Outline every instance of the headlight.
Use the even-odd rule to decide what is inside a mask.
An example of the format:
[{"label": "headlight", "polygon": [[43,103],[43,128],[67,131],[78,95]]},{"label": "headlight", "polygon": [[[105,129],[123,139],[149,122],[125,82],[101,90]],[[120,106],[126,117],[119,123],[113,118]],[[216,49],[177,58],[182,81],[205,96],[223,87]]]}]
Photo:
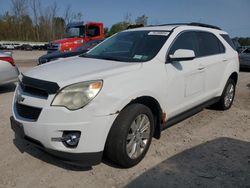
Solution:
[{"label": "headlight", "polygon": [[83,43],[83,40],[79,40],[72,42],[75,44],[79,44]]},{"label": "headlight", "polygon": [[52,102],[51,106],[63,106],[70,110],[76,110],[81,108],[88,104],[99,92],[101,90],[103,83],[100,79],[99,81],[93,81],[83,82],[71,85],[66,87],[59,91],[59,92],[55,97]]}]

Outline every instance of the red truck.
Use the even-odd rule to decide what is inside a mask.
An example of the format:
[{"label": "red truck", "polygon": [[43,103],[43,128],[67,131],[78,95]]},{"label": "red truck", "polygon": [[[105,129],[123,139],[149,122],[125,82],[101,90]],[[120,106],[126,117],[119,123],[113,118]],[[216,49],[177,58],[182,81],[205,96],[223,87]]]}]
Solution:
[{"label": "red truck", "polygon": [[48,48],[48,53],[50,53],[54,51],[59,51],[63,52],[72,51],[83,44],[91,40],[98,39],[104,39],[104,32],[103,23],[95,22],[87,22],[86,24],[83,22],[74,22],[76,23],[71,23],[67,25],[66,30],[66,38],[53,41],[49,43]]}]

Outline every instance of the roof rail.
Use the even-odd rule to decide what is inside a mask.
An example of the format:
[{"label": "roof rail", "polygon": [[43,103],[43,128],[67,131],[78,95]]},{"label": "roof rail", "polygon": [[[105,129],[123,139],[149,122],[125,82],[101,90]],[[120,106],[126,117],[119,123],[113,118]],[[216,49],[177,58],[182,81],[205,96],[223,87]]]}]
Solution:
[{"label": "roof rail", "polygon": [[164,24],[152,25],[148,25],[145,27],[159,26],[165,26],[178,25],[188,25],[188,23],[172,23],[168,24]]},{"label": "roof rail", "polygon": [[156,26],[167,26],[171,25],[184,26],[182,25],[194,26],[205,27],[215,29],[221,30],[222,29],[216,26],[202,23],[194,22],[190,22],[192,23],[176,23],[166,24],[154,25],[150,25],[147,27]]},{"label": "roof rail", "polygon": [[188,24],[186,25],[195,26],[205,27],[209,28],[221,30],[222,29],[216,26],[202,23],[194,22]]}]

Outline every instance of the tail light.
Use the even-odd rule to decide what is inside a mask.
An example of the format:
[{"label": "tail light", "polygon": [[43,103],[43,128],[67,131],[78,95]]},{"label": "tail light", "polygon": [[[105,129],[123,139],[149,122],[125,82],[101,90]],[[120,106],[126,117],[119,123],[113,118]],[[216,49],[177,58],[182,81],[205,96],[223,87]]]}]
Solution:
[{"label": "tail light", "polygon": [[13,66],[15,66],[15,62],[12,57],[0,57],[0,60],[5,61],[9,63]]}]

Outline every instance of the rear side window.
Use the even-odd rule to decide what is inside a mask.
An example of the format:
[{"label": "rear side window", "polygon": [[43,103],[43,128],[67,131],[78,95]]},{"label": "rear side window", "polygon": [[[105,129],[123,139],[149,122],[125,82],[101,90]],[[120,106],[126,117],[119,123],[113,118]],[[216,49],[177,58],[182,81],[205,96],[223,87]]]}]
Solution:
[{"label": "rear side window", "polygon": [[221,34],[221,35],[226,42],[235,50],[236,50],[236,48],[233,42],[230,37],[226,34]]},{"label": "rear side window", "polygon": [[225,52],[225,48],[218,38],[213,34],[208,32],[199,31],[198,33],[197,31],[197,35],[199,47],[199,54],[196,56],[201,57],[213,55],[220,54]]},{"label": "rear side window", "polygon": [[185,32],[179,35],[178,37],[174,42],[171,48],[170,49],[169,54],[172,55],[173,55],[176,50],[180,49],[184,49],[193,50],[195,53],[196,56],[198,52],[197,51],[197,41],[196,37],[195,32],[191,31],[187,31],[189,32]]}]

